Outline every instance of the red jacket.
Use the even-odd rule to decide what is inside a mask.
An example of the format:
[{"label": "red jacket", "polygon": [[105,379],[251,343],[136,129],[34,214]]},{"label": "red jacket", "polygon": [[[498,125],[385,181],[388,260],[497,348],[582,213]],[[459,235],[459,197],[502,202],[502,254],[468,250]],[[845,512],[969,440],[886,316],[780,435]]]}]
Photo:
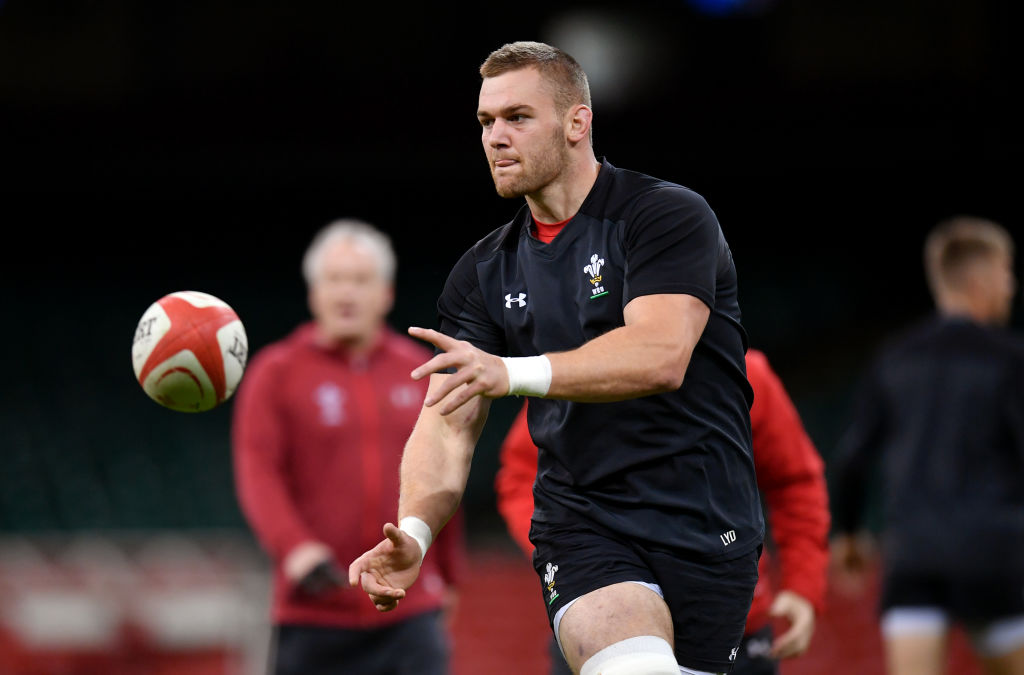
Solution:
[{"label": "red jacket", "polygon": [[352,628],[381,626],[441,606],[446,588],[458,576],[464,557],[461,513],[451,520],[438,537],[424,561],[418,581],[394,612],[379,613],[361,590],[345,588],[315,600],[299,594],[284,578],[280,565],[288,552],[304,540],[318,540],[331,547],[343,577],[350,562],[382,540],[384,522],[396,522],[401,454],[421,408],[428,381],[413,382],[408,373],[431,357],[431,352],[411,340],[387,329],[369,356],[356,360],[340,349],[327,349],[314,342],[314,326],[307,322],[283,340],[267,346],[252,358],[235,399],[232,433],[236,487],[240,505],[254,533],[275,564],[272,616],[275,623],[325,625]]},{"label": "red jacket", "polygon": [[[753,451],[759,489],[767,507],[767,518],[778,561],[778,571],[770,562],[767,553],[761,557],[760,576],[747,622],[747,633],[755,632],[768,622],[768,612],[776,588],[794,591],[811,602],[820,614],[823,607],[828,557],[827,540],[830,522],[823,462],[803,426],[796,409],[763,353],[749,349],[746,358],[748,378],[754,391],[754,401],[751,411]],[[500,466],[496,479],[497,505],[514,539],[525,552],[532,553],[533,546],[528,537],[533,509],[532,487],[536,477],[537,452],[528,430],[525,405],[514,422],[500,450]]]}]

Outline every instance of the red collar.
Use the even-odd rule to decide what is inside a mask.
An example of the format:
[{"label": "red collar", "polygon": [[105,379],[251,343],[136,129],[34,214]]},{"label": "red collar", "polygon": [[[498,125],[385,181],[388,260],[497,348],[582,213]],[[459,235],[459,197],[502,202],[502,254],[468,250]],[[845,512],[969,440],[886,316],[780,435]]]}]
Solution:
[{"label": "red collar", "polygon": [[550,224],[539,221],[533,216],[534,226],[530,229],[536,238],[544,243],[550,243],[561,231],[564,227],[572,218],[571,217],[559,222]]}]

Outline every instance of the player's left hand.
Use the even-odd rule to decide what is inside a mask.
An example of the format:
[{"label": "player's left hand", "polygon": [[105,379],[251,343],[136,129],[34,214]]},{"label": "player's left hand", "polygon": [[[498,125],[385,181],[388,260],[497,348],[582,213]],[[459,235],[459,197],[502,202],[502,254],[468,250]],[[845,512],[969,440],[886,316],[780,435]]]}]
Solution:
[{"label": "player's left hand", "polygon": [[[497,398],[508,395],[509,389],[508,372],[500,357],[484,352],[468,342],[457,340],[435,330],[416,327],[410,327],[408,332],[411,336],[428,342],[444,351],[412,371],[412,379],[419,380],[433,373],[440,373],[450,368],[455,368],[456,372],[446,377],[437,389],[428,393],[423,405],[430,407],[442,401],[446,401],[440,411],[442,415],[449,415],[476,396],[488,398]],[[444,400],[454,392],[450,400]]]},{"label": "player's left hand", "polygon": [[809,647],[815,626],[815,612],[811,603],[807,599],[792,591],[784,590],[778,593],[769,611],[770,616],[787,619],[790,625],[789,629],[773,641],[771,653],[773,658],[780,659],[795,657],[805,652]]}]

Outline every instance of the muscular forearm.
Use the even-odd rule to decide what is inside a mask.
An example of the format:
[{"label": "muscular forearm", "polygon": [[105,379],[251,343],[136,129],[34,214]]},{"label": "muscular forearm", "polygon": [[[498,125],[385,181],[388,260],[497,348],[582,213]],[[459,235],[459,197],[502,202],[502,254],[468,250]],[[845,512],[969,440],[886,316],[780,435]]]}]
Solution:
[{"label": "muscular forearm", "polygon": [[[414,516],[426,522],[435,536],[457,509],[465,489],[475,446],[487,416],[488,401],[477,398],[451,415],[443,416],[433,409],[425,407],[406,445],[401,465],[400,482],[399,519],[409,516]],[[448,376],[435,374],[430,382],[433,389],[437,381]]]}]

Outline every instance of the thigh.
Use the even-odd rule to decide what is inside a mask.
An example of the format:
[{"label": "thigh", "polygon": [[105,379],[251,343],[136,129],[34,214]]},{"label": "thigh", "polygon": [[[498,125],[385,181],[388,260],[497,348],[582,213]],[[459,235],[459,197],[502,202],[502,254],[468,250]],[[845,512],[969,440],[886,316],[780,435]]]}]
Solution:
[{"label": "thigh", "polygon": [[674,647],[679,664],[693,669],[716,672],[729,672],[737,659],[758,575],[759,550],[755,550],[734,559],[723,561],[704,561],[685,559],[666,552],[651,552],[646,555],[671,613],[674,629]]},{"label": "thigh", "polygon": [[558,629],[558,636],[567,662],[574,672],[578,672],[584,663],[592,656],[606,647],[633,637],[652,636],[660,638],[672,645],[672,619],[665,601],[653,590],[645,586],[630,582],[621,582],[594,590],[580,597],[569,607],[561,618]]},{"label": "thigh", "polygon": [[574,526],[551,526],[541,523],[534,523],[531,533],[531,539],[535,545],[533,560],[550,625],[554,626],[555,619],[566,606],[582,596],[601,588],[628,581],[656,583],[653,573],[630,545],[614,536],[582,523]]},{"label": "thigh", "polygon": [[[935,605],[897,605],[886,608],[881,618],[881,630],[888,673],[892,675],[940,675],[944,670],[951,620],[946,609]],[[908,583],[893,596],[916,599],[921,603],[929,599],[922,595],[920,585]],[[919,591],[911,592],[916,587]]]},{"label": "thigh", "polygon": [[945,671],[947,648],[947,633],[932,634],[916,633],[910,634],[889,635],[884,638],[884,649],[887,666],[889,675],[942,675]]},{"label": "thigh", "polygon": [[656,583],[652,572],[630,544],[596,526],[582,522],[570,526],[534,523],[530,537],[536,546],[533,558],[550,624],[570,666],[576,669],[592,654],[620,640],[641,635],[657,635],[671,644],[671,624],[664,602],[655,591],[631,582]]}]

